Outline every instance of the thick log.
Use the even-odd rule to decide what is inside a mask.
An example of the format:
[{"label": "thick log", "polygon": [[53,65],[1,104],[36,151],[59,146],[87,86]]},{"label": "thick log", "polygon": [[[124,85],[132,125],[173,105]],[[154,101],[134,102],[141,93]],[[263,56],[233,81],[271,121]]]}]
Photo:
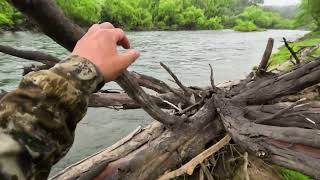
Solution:
[{"label": "thick log", "polygon": [[234,105],[227,100],[225,100],[215,97],[216,106],[220,106],[223,104],[224,108],[218,111],[226,129],[237,143],[257,156],[267,161],[285,166],[305,173],[317,179],[320,179],[320,172],[314,170],[320,168],[320,130],[315,130],[287,127],[269,126],[252,123],[244,117],[244,111],[240,108]]},{"label": "thick log", "polygon": [[239,94],[232,98],[236,103],[236,101],[245,103],[249,105],[254,105],[263,104],[276,98],[288,95],[294,94],[308,87],[318,84],[320,81],[320,60],[316,59],[316,60],[302,66],[291,72],[271,78],[266,79],[262,79],[252,83],[246,88],[242,89]]},{"label": "thick log", "polygon": [[[114,92],[116,93],[96,93],[91,95],[89,101],[89,107],[101,107],[112,108],[112,107],[125,110],[128,109],[141,109],[141,105],[140,105],[131,98],[125,93],[120,93]],[[173,104],[179,104],[180,102],[179,98],[178,98],[172,93],[165,93],[167,94],[162,94],[154,96],[150,96],[152,97],[152,101],[156,103],[157,105],[158,106],[164,109],[172,109],[172,105],[171,107],[168,103],[164,102],[167,101]]]},{"label": "thick log", "polygon": [[95,156],[86,161],[81,162],[51,179],[89,179],[93,177],[97,179],[109,178],[113,177],[116,179],[156,179],[169,169],[174,168],[187,161],[205,149],[206,145],[212,141],[217,134],[221,135],[224,131],[223,127],[220,121],[214,118],[215,114],[213,103],[211,100],[195,115],[191,118],[193,127],[186,129],[173,131],[156,122],[153,123],[143,131],[132,139],[118,148],[110,152],[107,150],[102,153]]}]

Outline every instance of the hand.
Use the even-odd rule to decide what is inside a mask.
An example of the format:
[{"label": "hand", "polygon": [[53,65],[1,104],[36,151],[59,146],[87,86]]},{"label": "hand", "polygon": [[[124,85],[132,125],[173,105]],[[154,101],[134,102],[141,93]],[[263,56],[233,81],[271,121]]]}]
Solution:
[{"label": "hand", "polygon": [[72,54],[80,56],[85,58],[92,62],[102,73],[106,82],[114,80],[129,66],[140,56],[139,52],[135,50],[129,50],[124,53],[120,54],[117,51],[117,45],[121,45],[123,48],[128,49],[130,48],[130,44],[128,39],[122,29],[116,28],[110,23],[106,22],[105,23],[93,25],[88,31],[77,43],[72,53]]}]

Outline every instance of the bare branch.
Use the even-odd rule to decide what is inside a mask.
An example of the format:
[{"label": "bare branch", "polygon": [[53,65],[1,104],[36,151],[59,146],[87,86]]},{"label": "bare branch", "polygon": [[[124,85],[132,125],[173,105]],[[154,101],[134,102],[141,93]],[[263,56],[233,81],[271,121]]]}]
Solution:
[{"label": "bare branch", "polygon": [[211,64],[209,64],[210,70],[210,78],[211,86],[213,91],[216,92],[217,87],[215,86],[214,77],[212,76],[214,76],[213,72],[213,68],[212,68]]},{"label": "bare branch", "polygon": [[230,142],[231,138],[229,135],[227,135],[217,143],[212,146],[208,149],[204,151],[200,154],[184,165],[178,169],[174,171],[168,173],[160,177],[158,180],[168,180],[173,178],[178,177],[186,173],[190,175],[192,175],[194,170],[196,167],[198,165],[204,161],[206,159],[218,151]]},{"label": "bare branch", "polygon": [[279,117],[285,113],[289,111],[299,104],[307,100],[306,99],[306,98],[302,99],[301,99],[297,101],[291,105],[286,108],[283,109],[276,113],[272,115],[271,116],[256,120],[255,123],[259,123],[258,124],[262,123],[266,121],[275,119]]},{"label": "bare branch", "polygon": [[161,93],[166,93],[170,92],[169,86],[164,82],[160,80],[153,77],[142,74],[135,72],[131,72],[130,74],[136,79],[140,86],[145,87],[149,89],[154,90],[154,91],[163,94]]},{"label": "bare branch", "polygon": [[13,56],[25,59],[30,60],[36,61],[50,66],[53,66],[61,60],[53,56],[37,51],[32,51],[20,50],[7,46],[0,45],[0,52]]},{"label": "bare branch", "polygon": [[296,60],[296,64],[298,64],[298,66],[301,62],[297,55],[296,56],[296,52],[294,52],[294,51],[290,46],[287,41],[286,38],[283,37],[283,38],[285,45],[289,51],[290,53],[294,58]]},{"label": "bare branch", "polygon": [[201,167],[201,168],[205,174],[208,180],[214,180],[214,179],[211,174],[207,167],[202,163],[200,163]]},{"label": "bare branch", "polygon": [[190,96],[192,93],[191,94],[187,87],[184,86],[177,77],[171,70],[170,68],[161,62],[160,63],[160,64],[172,77],[180,88],[184,91],[187,96]]},{"label": "bare branch", "polygon": [[116,81],[124,90],[126,90],[127,94],[139,104],[140,104],[145,111],[152,117],[156,120],[162,123],[170,126],[176,123],[178,124],[182,122],[184,120],[180,117],[175,116],[171,116],[160,109],[152,100],[149,95],[146,94],[138,84],[134,78],[129,75],[129,72],[125,71]]}]

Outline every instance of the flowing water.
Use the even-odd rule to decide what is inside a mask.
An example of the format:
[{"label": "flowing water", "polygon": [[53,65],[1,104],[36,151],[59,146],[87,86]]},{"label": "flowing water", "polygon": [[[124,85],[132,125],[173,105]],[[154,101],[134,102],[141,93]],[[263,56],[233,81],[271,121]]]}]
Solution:
[{"label": "flowing water", "polygon": [[[169,66],[186,85],[208,86],[210,83],[209,79],[210,71],[208,64],[213,64],[215,81],[219,83],[225,81],[243,78],[253,67],[259,63],[266,45],[268,37],[275,38],[275,47],[279,47],[282,43],[281,40],[283,36],[290,40],[294,40],[304,35],[307,31],[291,30],[270,30],[263,32],[240,33],[229,30],[222,30],[220,31],[190,31],[168,32],[129,32],[128,35],[134,48],[140,50],[141,56],[130,69],[144,74],[150,75],[165,81],[171,77],[160,67],[159,62],[162,62]],[[77,128],[75,142],[68,154],[53,168],[52,173],[53,174],[70,164],[75,162],[104,148],[109,146],[129,133],[137,127],[146,125],[152,120],[146,113],[141,110],[118,111],[102,108],[90,108],[87,115],[79,124]],[[49,53],[63,59],[68,55],[68,52],[44,35],[27,32],[17,32],[15,33],[6,33],[0,34],[0,44],[5,45],[9,45],[20,49],[33,50],[37,50]],[[31,64],[31,62],[1,54],[0,55],[0,88],[8,91],[16,88],[21,78],[23,65]],[[107,89],[120,89],[115,83],[110,83],[103,88]]]}]

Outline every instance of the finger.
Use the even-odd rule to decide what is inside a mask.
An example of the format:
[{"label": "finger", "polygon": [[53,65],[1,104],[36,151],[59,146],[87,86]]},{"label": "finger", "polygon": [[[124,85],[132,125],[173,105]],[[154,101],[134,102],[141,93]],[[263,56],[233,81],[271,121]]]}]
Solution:
[{"label": "finger", "polygon": [[99,24],[95,24],[91,26],[88,30],[88,32],[91,32],[96,31],[100,29],[100,25]]},{"label": "finger", "polygon": [[130,50],[126,51],[126,52],[119,55],[119,62],[121,65],[121,69],[123,69],[123,70],[128,68],[140,55],[139,51],[135,50]]},{"label": "finger", "polygon": [[100,23],[100,28],[105,29],[114,29],[114,26],[109,22],[105,22],[101,24]]},{"label": "finger", "polygon": [[117,44],[122,46],[123,48],[128,49],[130,48],[130,44],[128,39],[123,30],[119,28],[116,28],[112,31],[114,31],[116,39]]}]

